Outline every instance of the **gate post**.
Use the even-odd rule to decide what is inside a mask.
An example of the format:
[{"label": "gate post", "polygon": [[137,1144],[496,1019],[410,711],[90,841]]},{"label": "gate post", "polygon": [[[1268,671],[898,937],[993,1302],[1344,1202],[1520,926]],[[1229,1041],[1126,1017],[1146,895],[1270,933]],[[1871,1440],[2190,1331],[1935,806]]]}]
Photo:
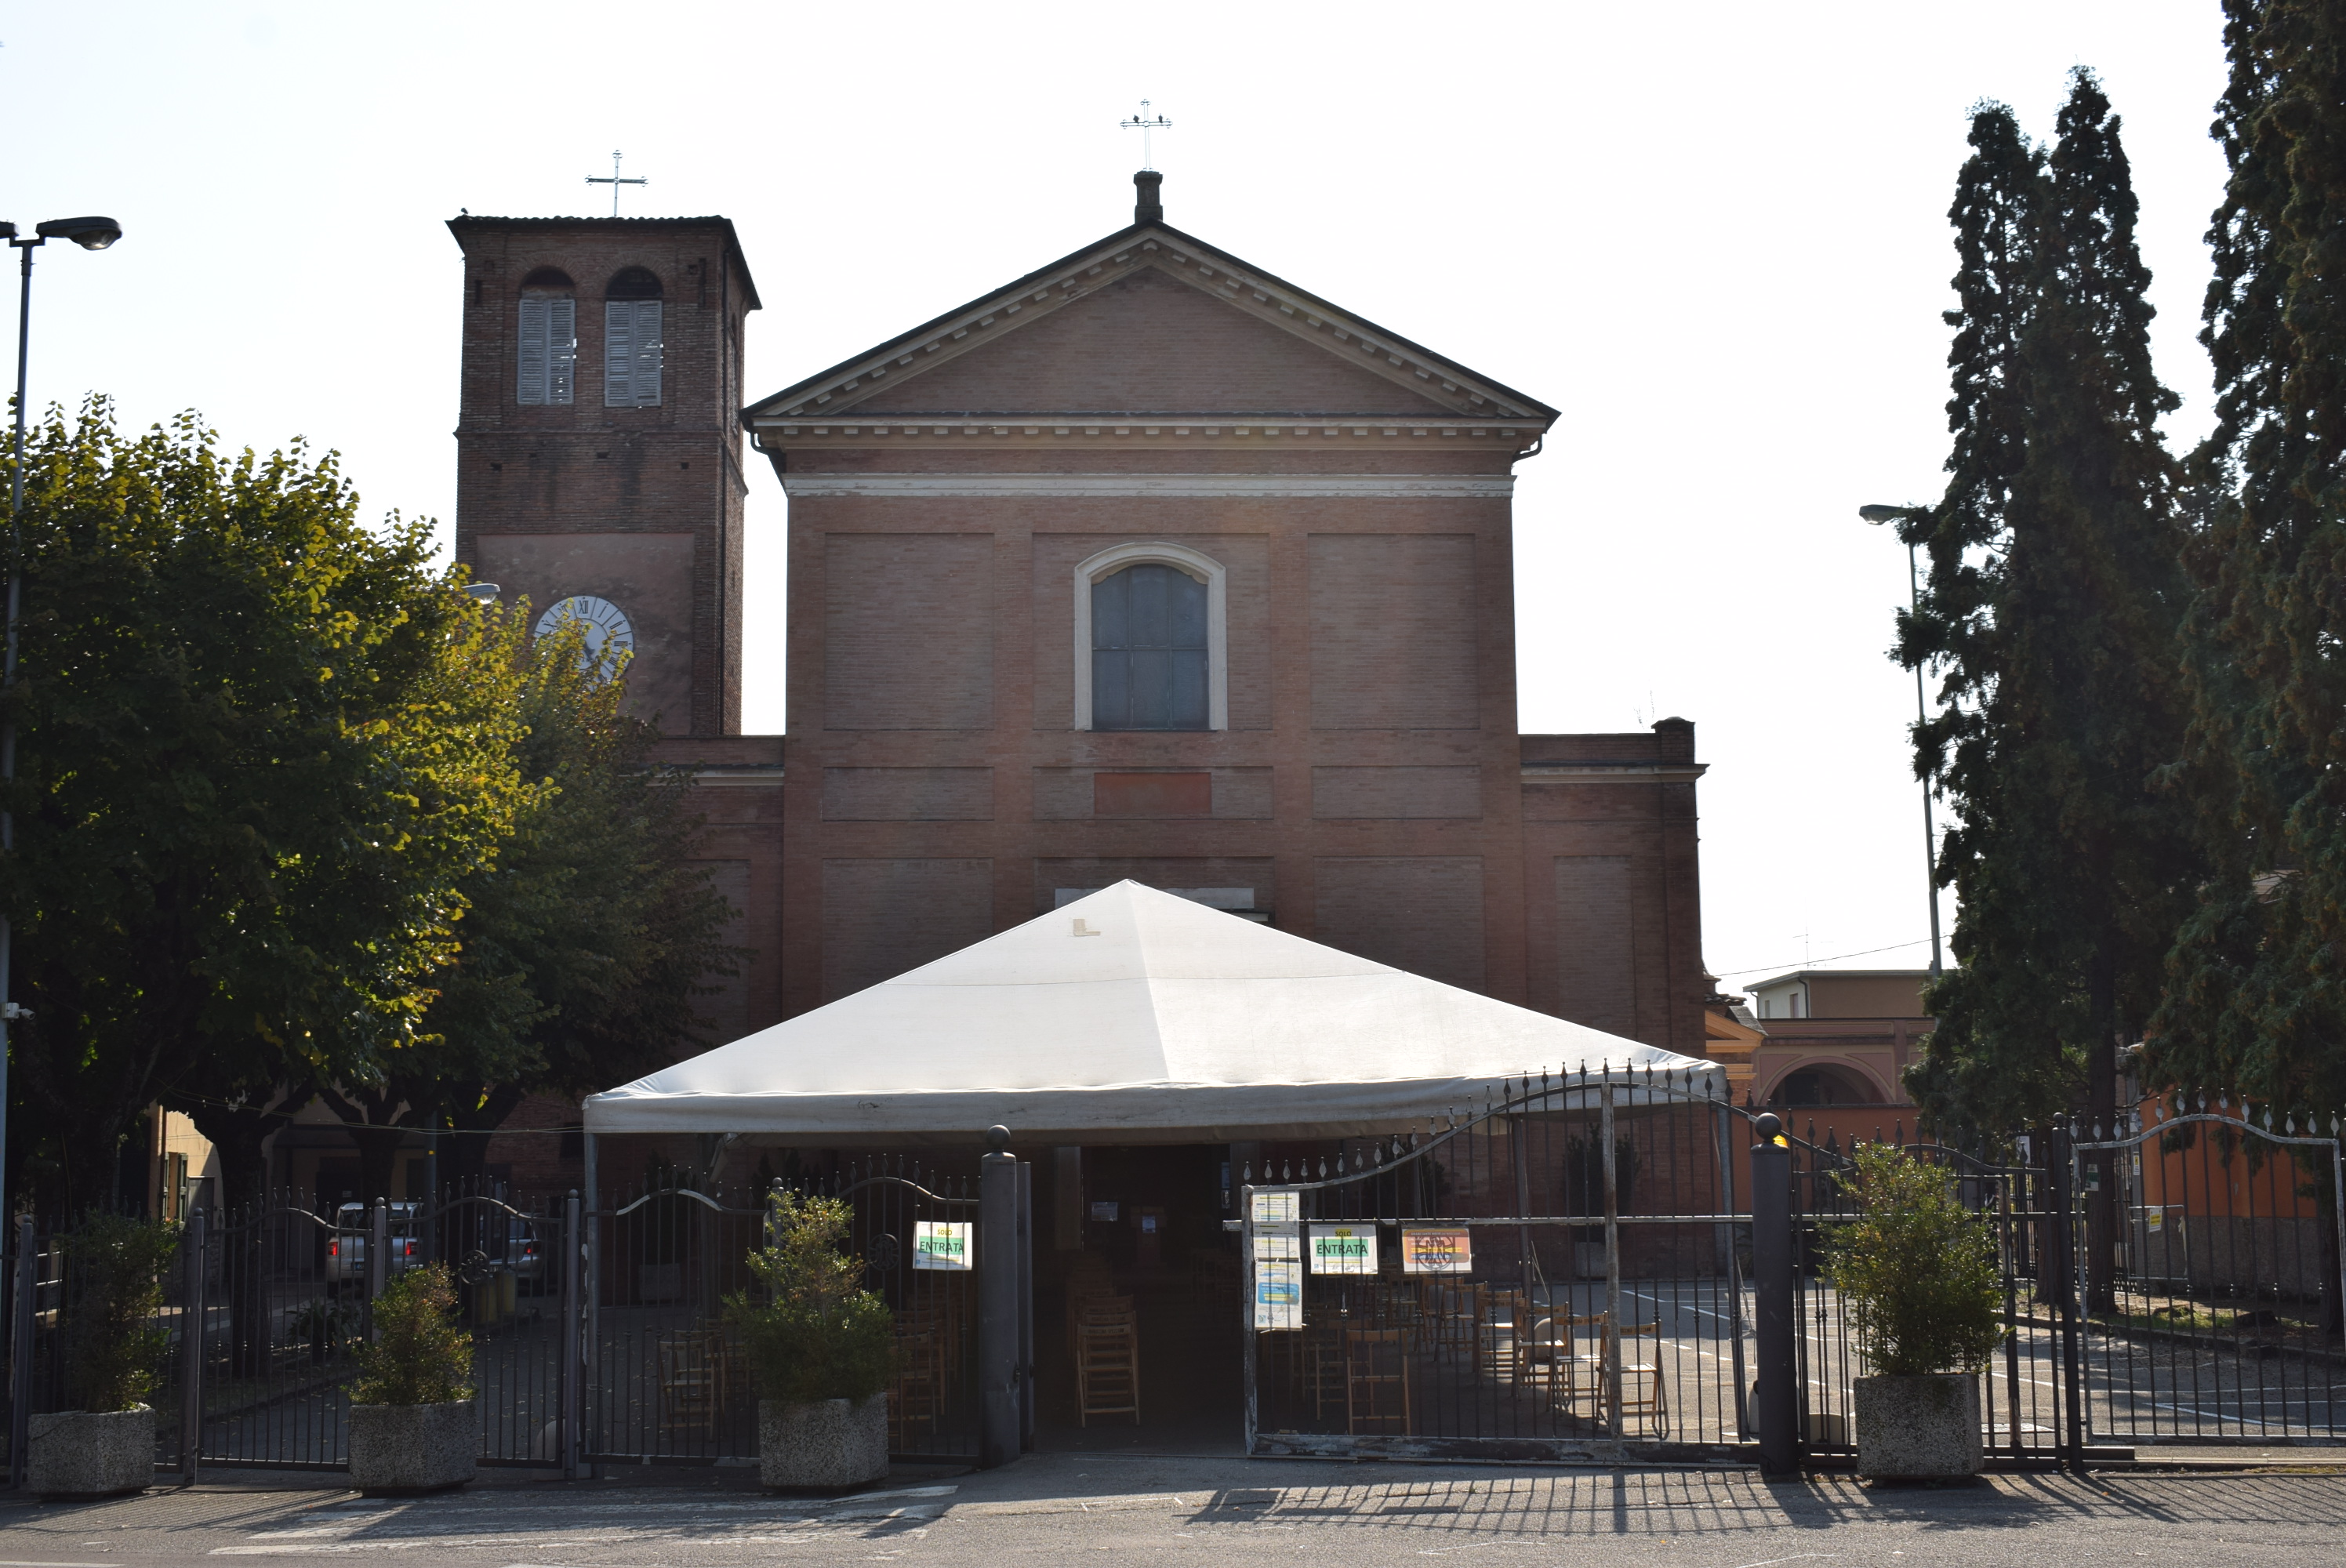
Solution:
[{"label": "gate post", "polygon": [[1032,1165],[1023,1161],[1017,1165],[1018,1298],[1018,1373],[1021,1452],[1034,1448],[1035,1420],[1033,1281]]},{"label": "gate post", "polygon": [[1020,1455],[1021,1415],[1018,1359],[1019,1323],[1018,1161],[1006,1152],[1011,1135],[1007,1128],[997,1125],[984,1133],[990,1152],[982,1158],[978,1247],[980,1321],[978,1340],[981,1430],[980,1465],[986,1469],[1006,1464]]},{"label": "gate post", "polygon": [[581,1250],[581,1197],[574,1189],[565,1202],[562,1225],[561,1331],[562,1355],[559,1372],[557,1450],[561,1470],[566,1480],[576,1480],[579,1468],[582,1369],[586,1353],[580,1303]]},{"label": "gate post", "polygon": [[12,1342],[13,1354],[9,1451],[11,1486],[21,1490],[26,1482],[30,1408],[35,1362],[33,1341],[37,1271],[34,1220],[29,1215],[19,1217],[16,1233],[17,1267]]},{"label": "gate post", "polygon": [[2059,1462],[2072,1468],[2082,1467],[2085,1441],[2077,1314],[2077,1268],[2074,1131],[2065,1124],[2056,1124],[2047,1136],[2046,1174],[2051,1220],[2048,1227],[2051,1244],[2046,1268],[2053,1276],[2058,1349],[2056,1380],[2062,1385],[2056,1406],[2056,1453]]},{"label": "gate post", "polygon": [[182,1398],[180,1426],[182,1473],[186,1485],[199,1481],[202,1425],[202,1392],[208,1312],[206,1294],[208,1269],[207,1210],[199,1206],[191,1212],[185,1234],[187,1258],[181,1319]]},{"label": "gate post", "polygon": [[378,1337],[372,1327],[372,1309],[374,1302],[383,1291],[388,1278],[388,1260],[390,1242],[388,1200],[378,1199],[372,1208],[366,1270],[371,1340]]},{"label": "gate post", "polygon": [[1621,1329],[1622,1297],[1618,1222],[1618,1166],[1615,1116],[1616,1096],[1608,1064],[1600,1092],[1600,1160],[1603,1178],[1605,1259],[1606,1284],[1606,1307],[1601,1348],[1606,1436],[1617,1444],[1623,1437],[1623,1407]]},{"label": "gate post", "polygon": [[1762,1474],[1789,1475],[1799,1467],[1791,1203],[1791,1152],[1781,1134],[1779,1117],[1763,1113],[1754,1124],[1760,1143],[1752,1149],[1753,1276],[1756,1299],[1757,1419]]}]

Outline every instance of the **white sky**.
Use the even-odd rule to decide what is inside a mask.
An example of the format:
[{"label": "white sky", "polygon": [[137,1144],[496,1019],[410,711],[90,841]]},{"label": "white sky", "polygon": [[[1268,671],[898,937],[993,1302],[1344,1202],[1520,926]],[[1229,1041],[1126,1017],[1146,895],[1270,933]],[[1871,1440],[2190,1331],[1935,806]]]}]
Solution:
[{"label": "white sky", "polygon": [[[1675,713],[1698,723],[1707,958],[1722,973],[1852,955],[1858,967],[1925,962],[1919,790],[1905,769],[1912,680],[1882,657],[1905,584],[1903,551],[1854,508],[1936,496],[1943,458],[1949,202],[1972,102],[1996,97],[2045,137],[2073,63],[2095,66],[2124,117],[2154,283],[2159,372],[2186,399],[2169,436],[2187,445],[2207,423],[2208,366],[2195,341],[2207,223],[2225,172],[2206,130],[2224,74],[2217,0],[1949,0],[1821,4],[1146,6],[1007,9],[903,0],[890,5],[20,4],[0,19],[0,87],[11,107],[4,219],[111,214],[128,232],[111,252],[40,251],[34,335],[34,406],[105,390],[137,425],[195,406],[234,444],[275,445],[298,433],[342,452],[371,510],[451,515],[461,268],[444,218],[608,211],[581,181],[626,149],[631,215],[730,215],[769,309],[750,320],[749,386],[773,391],[1127,222],[1138,137],[1116,127],[1145,95],[1177,125],[1156,142],[1169,221],[1565,411],[1542,455],[1522,465],[1516,510],[1522,728],[1532,732],[1628,728]],[[750,504],[750,589],[747,728],[781,728],[781,494],[760,467]]]}]

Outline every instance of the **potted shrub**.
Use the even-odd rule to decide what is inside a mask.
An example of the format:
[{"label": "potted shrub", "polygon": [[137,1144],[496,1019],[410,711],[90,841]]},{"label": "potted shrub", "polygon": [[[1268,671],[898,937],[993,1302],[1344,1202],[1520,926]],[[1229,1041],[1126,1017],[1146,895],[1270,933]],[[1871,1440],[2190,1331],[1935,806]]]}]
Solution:
[{"label": "potted shrub", "polygon": [[412,1493],[459,1486],[474,1478],[480,1444],[479,1421],[471,1381],[473,1348],[470,1334],[454,1321],[458,1305],[453,1278],[444,1262],[405,1269],[376,1298],[372,1308],[373,1340],[357,1347],[358,1375],[350,1389],[348,1445],[352,1483],[368,1495]]},{"label": "potted shrub", "polygon": [[777,1192],[770,1201],[767,1245],[747,1258],[758,1288],[727,1298],[726,1316],[746,1351],[758,1395],[760,1475],[768,1488],[837,1492],[885,1479],[889,1465],[886,1391],[893,1371],[893,1318],[883,1301],[861,1287],[863,1263],[840,1250],[851,1220],[843,1200]]},{"label": "potted shrub", "polygon": [[1964,1207],[1949,1173],[1889,1145],[1857,1148],[1846,1182],[1858,1204],[1859,1217],[1834,1227],[1827,1245],[1828,1269],[1871,1375],[1854,1379],[1854,1419],[1859,1473],[1875,1479],[1952,1479],[1977,1475],[1984,1459],[1978,1375],[2004,1339],[1994,1240],[1984,1220]]},{"label": "potted shrub", "polygon": [[27,1486],[46,1497],[95,1497],[141,1490],[152,1481],[155,1463],[155,1416],[145,1400],[153,1391],[170,1334],[158,1320],[162,1303],[160,1275],[178,1247],[178,1227],[112,1216],[92,1218],[62,1242],[67,1265],[67,1298],[63,1325],[69,1393],[80,1408],[61,1412],[32,1415],[28,1419]]}]

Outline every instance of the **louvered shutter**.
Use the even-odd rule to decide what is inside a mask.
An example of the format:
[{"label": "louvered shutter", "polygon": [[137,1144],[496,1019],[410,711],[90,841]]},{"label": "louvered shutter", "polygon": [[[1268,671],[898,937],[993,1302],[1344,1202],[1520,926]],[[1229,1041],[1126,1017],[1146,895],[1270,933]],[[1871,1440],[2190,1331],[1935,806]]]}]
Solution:
[{"label": "louvered shutter", "polygon": [[631,390],[636,406],[658,406],[662,402],[663,321],[663,301],[647,300],[635,303],[634,361]]},{"label": "louvered shutter", "polygon": [[636,300],[608,300],[606,307],[605,404],[609,407],[635,406],[633,386]]},{"label": "louvered shutter", "polygon": [[546,402],[567,405],[574,402],[575,370],[576,343],[575,299],[566,296],[543,301],[549,307],[547,312],[548,365]]},{"label": "louvered shutter", "polygon": [[517,402],[525,406],[547,402],[549,358],[550,300],[544,298],[523,297],[519,301],[519,330]]}]

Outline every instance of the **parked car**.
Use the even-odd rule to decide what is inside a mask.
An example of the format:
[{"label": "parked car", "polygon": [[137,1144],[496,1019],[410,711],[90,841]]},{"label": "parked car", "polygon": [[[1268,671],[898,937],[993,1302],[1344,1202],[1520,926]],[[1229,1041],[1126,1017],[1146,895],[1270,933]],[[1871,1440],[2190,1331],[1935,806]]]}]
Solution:
[{"label": "parked car", "polygon": [[[342,1204],[335,1212],[334,1229],[328,1234],[326,1244],[325,1278],[329,1296],[339,1295],[345,1284],[363,1288],[368,1277],[367,1250],[372,1223],[367,1204],[353,1202]],[[419,1205],[411,1201],[389,1205],[389,1253],[385,1262],[386,1279],[422,1260],[422,1252],[416,1220]]]},{"label": "parked car", "polygon": [[508,1220],[506,1241],[501,1265],[515,1276],[519,1288],[531,1294],[543,1293],[547,1286],[546,1258],[553,1250],[545,1235],[550,1221],[531,1221],[514,1217]]}]

